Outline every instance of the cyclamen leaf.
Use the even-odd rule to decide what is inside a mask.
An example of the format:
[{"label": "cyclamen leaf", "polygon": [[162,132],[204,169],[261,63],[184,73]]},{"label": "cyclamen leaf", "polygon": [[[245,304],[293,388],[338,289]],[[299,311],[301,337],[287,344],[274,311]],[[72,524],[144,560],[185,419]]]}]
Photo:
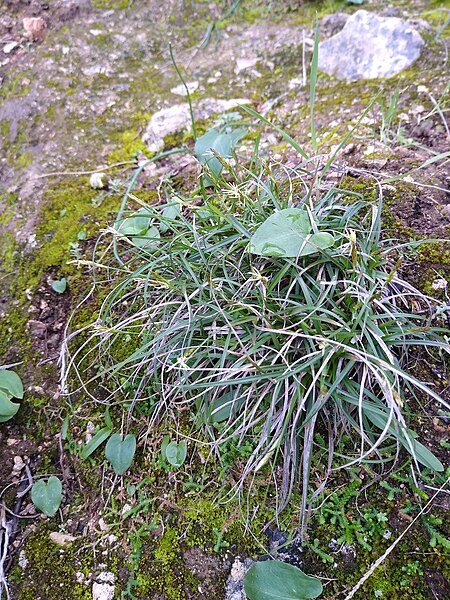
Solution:
[{"label": "cyclamen leaf", "polygon": [[165,450],[165,455],[168,462],[173,466],[178,467],[182,466],[185,461],[187,453],[187,447],[185,441],[180,441],[179,443],[173,442],[168,444]]},{"label": "cyclamen leaf", "polygon": [[201,164],[207,165],[213,174],[217,177],[222,171],[222,165],[219,161],[210,150],[212,149],[223,158],[231,158],[233,150],[239,141],[245,134],[247,130],[241,129],[234,129],[230,131],[221,132],[217,129],[213,128],[198,138],[196,142],[194,151],[195,155]]},{"label": "cyclamen leaf", "polygon": [[304,600],[318,597],[322,593],[323,589],[322,585],[319,579],[306,575],[298,568],[289,564],[276,560],[270,560],[262,562],[258,562],[253,565],[246,574],[244,578],[244,588],[246,596],[251,600]]},{"label": "cyclamen leaf", "polygon": [[31,498],[34,505],[45,514],[50,517],[55,515],[61,503],[62,493],[62,485],[59,479],[54,476],[49,477],[47,484],[44,480],[37,481],[33,486],[31,492]]},{"label": "cyclamen leaf", "polygon": [[128,434],[122,441],[122,436],[117,433],[112,435],[107,444],[105,450],[106,457],[113,467],[113,468],[117,475],[121,475],[127,471],[133,460],[136,448],[136,437],[132,434]]},{"label": "cyclamen leaf", "polygon": [[311,234],[312,226],[308,214],[305,210],[297,208],[287,208],[272,214],[257,230],[251,238],[249,248],[251,253],[262,256],[285,257],[299,257],[315,253],[322,249],[326,249],[334,244],[333,236],[325,232]]},{"label": "cyclamen leaf", "polygon": [[57,293],[62,295],[65,291],[67,287],[67,281],[65,278],[61,278],[63,279],[53,281],[51,285],[52,289]]},{"label": "cyclamen leaf", "polygon": [[123,235],[128,236],[138,236],[145,233],[149,229],[151,222],[151,217],[149,213],[145,209],[141,209],[135,213],[131,216],[125,219],[121,222],[119,226],[119,230]]},{"label": "cyclamen leaf", "polygon": [[205,416],[205,422],[210,423],[220,423],[229,419],[230,415],[235,415],[240,409],[245,402],[245,398],[235,398],[237,392],[233,391],[224,394],[220,397],[215,399],[207,408]]},{"label": "cyclamen leaf", "polygon": [[20,405],[16,403],[12,403],[8,395],[4,390],[0,389],[0,423],[5,422],[9,420],[19,411]]},{"label": "cyclamen leaf", "polygon": [[22,399],[24,394],[23,384],[19,376],[13,371],[2,369],[0,371],[0,388],[6,391],[9,395],[11,397]]},{"label": "cyclamen leaf", "polygon": [[[177,219],[181,213],[181,204],[177,200],[173,200],[167,204],[164,209],[162,214],[163,218],[171,221]],[[160,232],[165,233],[169,229],[169,225],[165,222],[161,220],[160,227]]]},{"label": "cyclamen leaf", "polygon": [[139,236],[133,236],[130,241],[135,246],[142,249],[148,249],[153,246],[154,246],[156,242],[160,239],[160,234],[158,229],[154,226],[151,226],[146,232]]}]

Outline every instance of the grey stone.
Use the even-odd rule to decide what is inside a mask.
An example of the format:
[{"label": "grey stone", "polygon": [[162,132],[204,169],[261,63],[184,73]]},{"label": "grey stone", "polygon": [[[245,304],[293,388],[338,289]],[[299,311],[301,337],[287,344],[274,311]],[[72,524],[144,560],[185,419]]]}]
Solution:
[{"label": "grey stone", "polygon": [[246,559],[242,560],[237,556],[231,568],[231,571],[226,585],[225,600],[246,600],[247,598],[244,591],[244,576],[254,562],[252,559]]},{"label": "grey stone", "polygon": [[321,35],[328,38],[342,30],[350,16],[348,13],[337,12],[326,15],[320,20],[319,25],[319,30]]},{"label": "grey stone", "polygon": [[348,18],[342,30],[331,38],[320,43],[318,62],[320,70],[330,75],[334,75],[341,79],[350,80],[384,78],[392,77],[408,67],[419,57],[424,41],[418,32],[407,22],[396,17],[382,17],[364,10],[359,10]]},{"label": "grey stone", "polygon": [[[188,103],[181,103],[161,110],[153,114],[142,139],[150,152],[158,152],[164,148],[164,137],[168,135],[181,131],[189,126],[191,119],[189,107]],[[215,114],[227,111],[238,106],[240,104],[248,104],[250,100],[242,98],[226,100],[222,99],[206,98],[198,102],[193,108],[194,119],[205,119]]]}]

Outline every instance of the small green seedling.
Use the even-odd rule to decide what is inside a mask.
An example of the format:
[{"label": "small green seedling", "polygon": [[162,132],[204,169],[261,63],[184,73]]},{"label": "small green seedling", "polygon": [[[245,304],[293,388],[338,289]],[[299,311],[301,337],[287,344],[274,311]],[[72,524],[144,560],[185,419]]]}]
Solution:
[{"label": "small green seedling", "polygon": [[62,295],[65,291],[67,287],[67,282],[65,278],[61,278],[60,280],[54,280],[51,285],[52,289],[57,293]]},{"label": "small green seedling", "polygon": [[60,480],[54,476],[50,476],[47,483],[43,480],[36,481],[31,490],[31,499],[36,508],[48,516],[53,518],[61,504],[62,492],[62,485]]},{"label": "small green seedling", "polygon": [[127,434],[123,440],[120,434],[116,433],[111,436],[106,446],[105,451],[106,457],[113,467],[113,468],[117,475],[121,475],[125,473],[132,463],[136,448],[136,436],[132,434]]},{"label": "small green seedling", "polygon": [[0,423],[8,421],[10,419],[18,412],[20,405],[11,401],[11,398],[15,398],[22,399],[24,394],[23,384],[19,376],[13,371],[2,369],[0,372]]}]

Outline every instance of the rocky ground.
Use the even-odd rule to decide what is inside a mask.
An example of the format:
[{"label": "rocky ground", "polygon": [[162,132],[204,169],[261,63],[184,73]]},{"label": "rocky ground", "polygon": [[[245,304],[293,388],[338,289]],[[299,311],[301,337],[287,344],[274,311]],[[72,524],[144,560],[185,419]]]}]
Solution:
[{"label": "rocky ground", "polygon": [[[127,183],[139,164],[158,150],[193,145],[188,126],[169,126],[170,108],[187,101],[170,56],[169,47],[191,90],[199,129],[204,131],[222,108],[217,102],[237,100],[255,108],[309,149],[309,86],[306,76],[314,40],[314,18],[318,10],[321,39],[329,38],[344,27],[347,16],[361,7],[349,2],[243,0],[239,5],[225,2],[102,0],[64,1],[0,0],[0,366],[11,365],[21,374],[27,391],[19,413],[12,421],[0,425],[0,525],[13,524],[7,548],[0,548],[11,597],[26,600],[67,598],[180,600],[199,598],[225,598],[226,579],[241,567],[234,561],[263,554],[271,542],[261,531],[270,517],[263,511],[245,528],[238,505],[220,505],[221,478],[193,460],[182,473],[163,469],[157,458],[163,432],[155,432],[135,470],[119,484],[99,457],[82,462],[78,451],[90,433],[104,424],[104,410],[84,395],[61,396],[57,362],[69,317],[90,286],[94,273],[86,266],[74,265],[74,260],[90,260],[100,231],[114,222]],[[433,0],[419,2],[368,0],[363,7],[381,14],[408,19],[425,41],[416,63],[389,79],[364,79],[349,83],[320,73],[317,86],[316,119],[319,146],[324,154],[337,145],[378,92],[382,93],[339,156],[332,174],[338,184],[345,177],[358,190],[370,189],[369,173],[386,182],[386,231],[402,236],[448,238],[450,210],[448,157],[432,163],[430,159],[449,150],[448,111],[449,9]],[[435,499],[434,519],[413,529],[381,572],[376,574],[357,598],[450,598],[448,525],[443,518],[448,507],[448,491]],[[305,569],[324,578],[326,598],[342,598],[387,545],[380,532],[373,533],[372,551],[348,543],[335,552],[330,545],[342,524],[337,520],[317,525],[300,559]],[[196,164],[192,157],[173,155],[145,168],[135,192],[145,200],[160,201],[167,182],[182,187],[197,177]],[[443,243],[423,248],[406,266],[408,277],[429,293],[445,295],[449,271],[449,250]],[[389,482],[401,491],[388,497],[389,490],[359,491],[369,505],[376,503],[389,517],[389,526],[396,536],[409,524],[407,478]],[[53,474],[62,478],[64,493],[61,511],[51,520],[37,514],[26,492],[33,477]],[[276,130],[266,128],[261,135],[261,153],[290,167],[299,160]],[[423,425],[424,439],[447,464],[448,420],[437,414]],[[74,323],[79,328],[91,320],[106,292],[100,286],[78,311]],[[336,509],[357,520],[356,492],[336,497]],[[442,395],[448,398],[446,365],[442,362],[431,367]],[[278,527],[284,530],[298,519],[295,499]],[[108,186],[95,190],[89,177],[95,171],[107,173]],[[51,285],[65,277],[68,289],[58,294]],[[49,537],[56,532],[71,536],[62,540]],[[423,485],[433,488],[442,484],[429,479]],[[408,174],[405,181],[394,180],[400,174]]]}]

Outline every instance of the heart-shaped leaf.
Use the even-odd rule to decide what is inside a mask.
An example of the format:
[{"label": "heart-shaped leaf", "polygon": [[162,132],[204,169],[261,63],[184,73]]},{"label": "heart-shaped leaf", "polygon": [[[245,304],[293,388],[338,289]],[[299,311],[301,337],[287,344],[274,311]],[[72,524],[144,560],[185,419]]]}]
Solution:
[{"label": "heart-shaped leaf", "polygon": [[160,233],[158,229],[152,225],[152,217],[144,207],[131,216],[125,219],[120,223],[119,228],[120,233],[128,238],[130,242],[135,246],[142,249],[147,249],[155,244],[155,243],[160,237]]},{"label": "heart-shaped leaf", "polygon": [[304,600],[318,597],[322,593],[323,589],[321,582],[316,578],[306,575],[298,568],[289,564],[276,560],[270,560],[262,562],[258,562],[253,565],[246,574],[244,578],[244,587],[245,593],[250,600]]},{"label": "heart-shaped leaf", "polygon": [[52,289],[59,294],[63,294],[65,291],[67,287],[67,282],[65,278],[61,278],[63,279],[53,281],[51,285]]},{"label": "heart-shaped leaf", "polygon": [[154,246],[160,238],[160,233],[156,226],[152,226],[140,236],[133,236],[130,241],[135,246],[142,249],[148,249]]},{"label": "heart-shaped leaf", "polygon": [[213,128],[198,138],[196,142],[194,151],[195,155],[201,164],[205,164],[217,178],[223,168],[220,162],[211,151],[212,149],[223,158],[231,158],[233,150],[239,141],[245,134],[247,130],[241,129],[234,129],[223,132],[217,129]]},{"label": "heart-shaped leaf", "polygon": [[117,475],[121,475],[127,471],[131,464],[136,450],[136,437],[132,434],[128,434],[123,440],[120,434],[116,433],[111,436],[106,446],[105,451],[106,457],[113,467],[113,468]]},{"label": "heart-shaped leaf", "polygon": [[21,399],[23,398],[24,392],[23,384],[19,376],[13,371],[2,369],[0,372],[0,389],[6,391],[9,396]]},{"label": "heart-shaped leaf", "polygon": [[122,221],[119,226],[119,230],[123,235],[131,237],[134,236],[138,236],[146,232],[150,226],[152,220],[151,216],[146,209],[141,209]]},{"label": "heart-shaped leaf", "polygon": [[5,422],[12,418],[16,414],[20,407],[20,405],[16,403],[11,402],[10,397],[3,389],[0,389],[0,423]]},{"label": "heart-shaped leaf", "polygon": [[187,453],[187,444],[183,440],[178,443],[172,442],[167,445],[165,449],[165,456],[168,462],[172,465],[176,467],[182,466],[185,461]]},{"label": "heart-shaped leaf", "polygon": [[34,505],[45,514],[50,517],[55,515],[61,503],[62,491],[62,485],[59,479],[54,476],[50,476],[47,483],[43,480],[37,481],[33,486],[31,492],[31,498]]},{"label": "heart-shaped leaf", "polygon": [[251,238],[249,248],[251,253],[262,256],[285,257],[297,257],[309,255],[334,245],[334,237],[327,232],[311,233],[312,225],[308,214],[305,210],[296,208],[287,208],[272,214],[256,231]]}]

